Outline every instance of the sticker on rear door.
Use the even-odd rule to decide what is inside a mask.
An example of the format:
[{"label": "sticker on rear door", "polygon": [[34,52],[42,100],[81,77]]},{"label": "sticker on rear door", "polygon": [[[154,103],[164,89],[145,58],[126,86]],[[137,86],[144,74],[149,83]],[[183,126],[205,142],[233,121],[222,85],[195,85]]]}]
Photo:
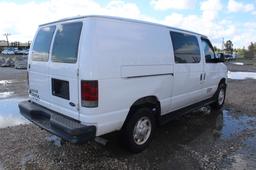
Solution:
[{"label": "sticker on rear door", "polygon": [[39,98],[40,100],[40,97],[38,93],[38,90],[32,89],[31,90],[30,88],[29,93],[33,98],[38,100]]}]

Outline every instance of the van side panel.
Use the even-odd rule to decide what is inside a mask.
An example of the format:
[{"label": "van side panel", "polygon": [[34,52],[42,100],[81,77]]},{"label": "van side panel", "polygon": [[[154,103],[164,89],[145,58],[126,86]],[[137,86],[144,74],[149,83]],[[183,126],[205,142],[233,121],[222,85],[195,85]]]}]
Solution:
[{"label": "van side panel", "polygon": [[162,113],[167,113],[171,108],[171,100],[173,76],[173,60],[171,59],[173,53],[172,49],[172,45],[168,30],[162,27],[140,23],[133,23],[126,21],[90,17],[85,20],[85,34],[84,47],[80,52],[81,57],[80,60],[80,80],[99,80],[99,106],[96,108],[90,108],[80,107],[80,120],[87,124],[97,124],[97,135],[107,133],[121,128],[132,104],[137,100],[146,96],[156,96],[161,104]]}]

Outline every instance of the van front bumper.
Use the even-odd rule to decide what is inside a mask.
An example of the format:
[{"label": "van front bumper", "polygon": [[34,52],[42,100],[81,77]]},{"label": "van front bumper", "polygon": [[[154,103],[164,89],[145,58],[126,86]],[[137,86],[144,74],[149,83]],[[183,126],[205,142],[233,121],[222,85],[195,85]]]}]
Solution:
[{"label": "van front bumper", "polygon": [[62,138],[63,139],[72,143],[84,143],[91,139],[95,138],[96,132],[96,127],[94,126],[87,126],[82,124],[78,121],[74,119],[65,116],[48,109],[30,101],[24,101],[20,103],[19,104],[19,108],[22,115],[27,119],[36,125],[45,130],[53,134]]}]

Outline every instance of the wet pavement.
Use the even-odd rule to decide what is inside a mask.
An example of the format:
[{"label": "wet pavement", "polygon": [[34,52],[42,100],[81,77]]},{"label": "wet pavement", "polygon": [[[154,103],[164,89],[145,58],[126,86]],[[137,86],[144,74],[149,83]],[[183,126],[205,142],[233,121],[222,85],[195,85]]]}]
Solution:
[{"label": "wet pavement", "polygon": [[244,63],[242,62],[231,62],[231,64],[238,65],[244,65]]},{"label": "wet pavement", "polygon": [[27,96],[27,85],[25,80],[0,80],[0,99],[3,99],[16,96]]},{"label": "wet pavement", "polygon": [[8,99],[0,100],[0,107],[1,105],[0,112],[0,128],[4,128],[10,126],[14,126],[22,124],[25,124],[29,122],[22,116],[20,114],[18,107],[18,103],[24,100],[26,100],[26,98],[10,98],[12,99]]},{"label": "wet pavement", "polygon": [[255,145],[256,137],[254,136],[246,140],[245,144],[244,142],[244,147],[240,149],[233,154],[229,157],[229,161],[230,163],[225,167],[226,169],[239,170],[243,169],[250,170],[255,170],[256,168],[255,161],[256,163],[256,157],[255,153],[256,153]]},{"label": "wet pavement", "polygon": [[228,71],[228,78],[235,80],[239,80],[252,79],[256,79],[256,72],[234,72]]},{"label": "wet pavement", "polygon": [[223,124],[221,129],[221,133],[220,137],[224,138],[228,138],[232,137],[233,134],[239,133],[248,128],[254,128],[256,121],[256,117],[252,116],[250,116],[243,114],[240,113],[239,115],[233,113],[232,115],[232,110],[223,110]]},{"label": "wet pavement", "polygon": [[0,100],[3,99],[14,97],[23,97],[27,96],[27,87],[26,74],[26,70],[19,70],[12,68],[8,67],[4,68],[5,67],[0,67]]},{"label": "wet pavement", "polygon": [[[93,141],[87,143],[82,145],[73,145],[69,143],[60,144],[59,139],[38,128],[33,125],[23,125],[19,126],[19,135],[15,127],[0,130],[0,135],[5,139],[11,142],[4,145],[0,142],[0,150],[3,151],[0,155],[0,159],[4,165],[8,165],[7,169],[23,168],[38,169],[232,169],[236,168],[243,169],[249,169],[255,166],[255,149],[256,117],[242,114],[238,116],[235,111],[227,108],[222,111],[207,113],[206,112],[196,111],[173,121],[168,124],[157,129],[153,142],[148,149],[141,153],[133,155],[123,149],[119,142],[119,133],[113,133],[102,137],[109,140],[107,145],[103,146]],[[19,146],[13,149],[13,143],[19,142]],[[33,145],[26,145],[30,143]]]}]

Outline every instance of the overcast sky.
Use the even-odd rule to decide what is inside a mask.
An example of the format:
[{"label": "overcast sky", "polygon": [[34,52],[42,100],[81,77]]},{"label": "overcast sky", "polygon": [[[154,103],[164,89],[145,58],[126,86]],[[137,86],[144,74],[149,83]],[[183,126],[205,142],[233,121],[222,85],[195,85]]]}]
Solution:
[{"label": "overcast sky", "polygon": [[39,24],[48,22],[68,17],[81,15],[96,14],[117,16],[137,19],[154,22],[185,29],[193,31],[207,35],[212,41],[214,45],[221,47],[222,37],[226,40],[231,39],[234,43],[235,47],[247,47],[250,42],[252,41],[256,42],[256,0],[171,0],[87,0],[0,0],[0,28],[1,40],[5,39],[2,34],[7,33],[12,35],[8,38],[12,41],[20,41],[25,42],[32,39]]}]

